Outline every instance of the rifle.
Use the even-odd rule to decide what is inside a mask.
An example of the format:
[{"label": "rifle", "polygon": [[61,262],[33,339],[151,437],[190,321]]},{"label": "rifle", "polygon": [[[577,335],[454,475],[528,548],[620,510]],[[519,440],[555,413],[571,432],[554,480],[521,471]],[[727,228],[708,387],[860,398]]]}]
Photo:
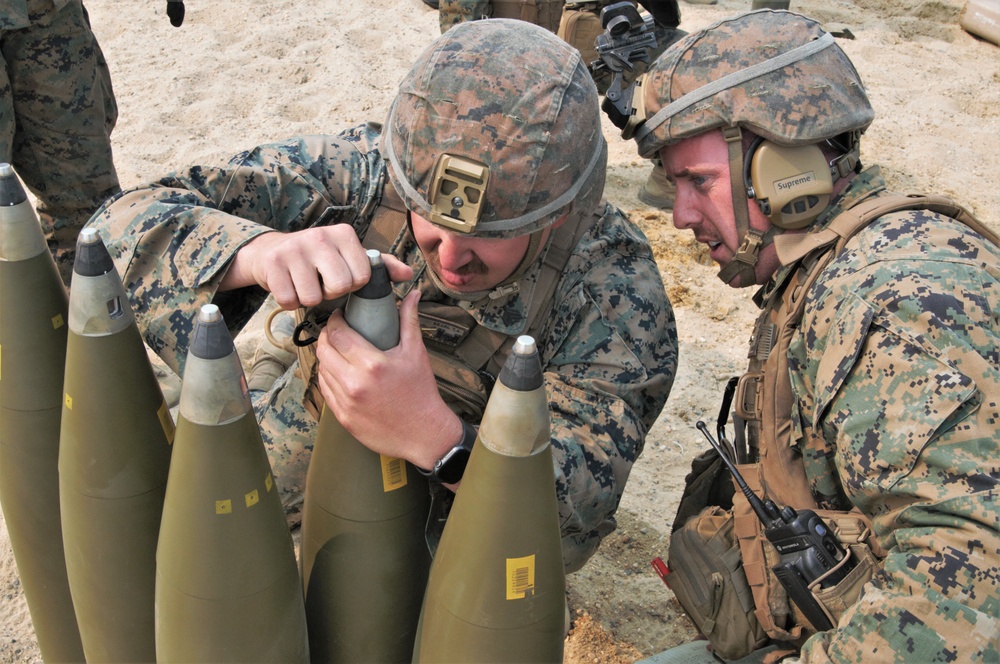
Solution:
[{"label": "rifle", "polygon": [[649,66],[651,59],[650,54],[656,50],[659,42],[665,47],[687,33],[676,28],[657,28],[652,16],[642,17],[636,7],[630,2],[617,2],[601,9],[601,24],[605,31],[597,36],[595,45],[599,58],[588,65],[595,79],[605,72],[612,73],[612,80],[605,94],[602,108],[615,126],[622,130],[622,137],[628,139],[632,137],[637,127],[646,118],[637,112],[632,102],[640,71],[638,67],[639,63]]}]

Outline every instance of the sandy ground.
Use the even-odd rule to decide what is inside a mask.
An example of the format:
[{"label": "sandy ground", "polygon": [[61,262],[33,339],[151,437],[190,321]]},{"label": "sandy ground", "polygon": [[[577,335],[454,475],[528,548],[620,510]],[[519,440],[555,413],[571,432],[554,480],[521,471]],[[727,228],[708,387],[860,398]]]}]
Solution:
[{"label": "sandy ground", "polygon": [[[124,188],[146,181],[186,164],[216,162],[259,143],[307,133],[332,133],[363,120],[382,120],[396,86],[415,56],[438,34],[437,14],[419,0],[201,2],[188,0],[186,21],[179,30],[169,25],[163,0],[88,0],[87,8],[110,65],[121,114],[113,137],[117,167]],[[651,570],[650,559],[666,553],[669,530],[691,458],[706,446],[693,422],[715,417],[724,381],[742,369],[753,310],[749,291],[733,291],[715,279],[715,269],[691,237],[672,228],[670,215],[643,206],[635,196],[649,169],[606,123],[610,148],[609,198],[627,210],[652,240],[677,317],[681,339],[681,365],[670,401],[649,436],[644,453],[635,466],[619,511],[619,528],[581,571],[568,578],[574,627],[566,643],[566,662],[631,662],[690,639],[694,633],[673,597]],[[857,39],[842,42],[866,82],[878,116],[863,142],[863,162],[881,163],[891,185],[900,191],[921,190],[955,197],[995,229],[1000,230],[1000,48],[968,34],[958,26],[963,0],[793,0],[792,8],[834,26],[846,26]],[[35,662],[40,658],[5,530],[0,520],[0,662]],[[721,0],[715,6],[682,4],[682,28],[692,31],[749,7],[749,0]]]}]

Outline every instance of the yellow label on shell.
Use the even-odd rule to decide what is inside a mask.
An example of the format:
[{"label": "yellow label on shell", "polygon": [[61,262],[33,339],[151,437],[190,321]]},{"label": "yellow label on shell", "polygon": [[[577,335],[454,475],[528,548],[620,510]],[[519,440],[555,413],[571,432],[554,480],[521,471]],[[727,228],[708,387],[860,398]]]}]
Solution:
[{"label": "yellow label on shell", "polygon": [[157,415],[166,438],[168,445],[172,445],[174,439],[175,429],[174,423],[166,403],[164,400],[157,411]]},{"label": "yellow label on shell", "polygon": [[222,500],[215,501],[215,510],[216,514],[228,514],[232,513],[232,501],[228,499]]},{"label": "yellow label on shell", "polygon": [[381,469],[384,492],[393,491],[407,485],[407,480],[405,462],[401,459],[380,454]]},{"label": "yellow label on shell", "polygon": [[64,318],[62,314],[58,314],[52,318],[51,321],[54,329],[58,329],[62,327],[65,323]]},{"label": "yellow label on shell", "polygon": [[255,489],[244,495],[246,507],[249,508],[255,506],[259,501],[259,491]]},{"label": "yellow label on shell", "polygon": [[267,492],[271,492],[273,485],[273,481],[272,474],[268,473],[265,478],[264,484]]},{"label": "yellow label on shell", "polygon": [[506,559],[506,600],[522,599],[533,595],[535,583],[535,554],[524,557]]},{"label": "yellow label on shell", "polygon": [[68,410],[72,410],[73,399],[72,398],[68,393],[65,393],[65,397],[64,399],[65,405]]}]

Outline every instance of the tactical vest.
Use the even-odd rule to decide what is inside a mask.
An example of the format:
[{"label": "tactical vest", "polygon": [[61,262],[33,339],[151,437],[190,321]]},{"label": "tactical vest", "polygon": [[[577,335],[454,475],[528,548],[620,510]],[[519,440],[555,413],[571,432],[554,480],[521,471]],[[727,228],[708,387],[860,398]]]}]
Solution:
[{"label": "tactical vest", "polygon": [[[584,63],[588,66],[598,58],[595,42],[597,36],[603,33],[604,29],[601,24],[600,14],[604,7],[613,4],[613,0],[595,0],[588,2],[567,2],[563,11],[557,34],[562,39],[579,50]],[[634,6],[638,7],[637,0],[629,0]],[[650,60],[656,59],[654,55]]]},{"label": "tactical vest", "polygon": [[[433,302],[420,302],[418,310],[422,333],[441,396],[453,411],[469,423],[479,424],[494,383],[518,336],[498,332],[478,324],[474,317],[459,306]],[[569,220],[554,231],[542,258],[539,276],[528,308],[526,328],[522,333],[538,338],[548,319],[556,289],[574,248],[604,205],[600,204],[593,216],[580,217],[576,222]],[[362,242],[364,248],[399,255],[406,243],[414,242],[409,231],[406,208],[393,187],[386,181],[382,187],[382,193]],[[323,403],[317,379],[314,345],[297,347],[300,376],[307,387],[303,400],[304,407],[318,419]],[[297,324],[312,320],[317,332],[324,317],[337,304],[329,303],[324,306],[296,311]]]},{"label": "tactical vest", "polygon": [[521,20],[538,25],[554,33],[558,30],[563,8],[564,0],[443,0],[439,4],[439,22],[442,33],[459,23],[490,18],[504,18]]},{"label": "tactical vest", "polygon": [[[789,237],[791,252],[784,257],[788,265],[798,264],[793,275],[765,301],[751,337],[748,370],[738,381],[734,402],[737,429],[741,420],[746,424],[746,443],[751,463],[739,465],[740,472],[758,496],[765,496],[778,504],[813,510],[831,525],[841,540],[860,563],[841,584],[832,589],[816,592],[835,625],[840,614],[856,601],[865,582],[878,567],[885,553],[875,540],[869,519],[856,509],[847,512],[820,509],[810,489],[802,459],[796,448],[791,413],[794,397],[788,370],[788,347],[800,327],[807,295],[824,269],[856,233],[886,213],[924,208],[957,220],[999,246],[1000,238],[964,209],[945,197],[891,194],[866,199],[841,213],[820,233]],[[799,643],[816,631],[792,604],[771,570],[778,561],[777,553],[764,536],[762,525],[739,489],[734,498],[734,533],[738,541],[744,570],[751,589],[758,621],[771,638]]]}]

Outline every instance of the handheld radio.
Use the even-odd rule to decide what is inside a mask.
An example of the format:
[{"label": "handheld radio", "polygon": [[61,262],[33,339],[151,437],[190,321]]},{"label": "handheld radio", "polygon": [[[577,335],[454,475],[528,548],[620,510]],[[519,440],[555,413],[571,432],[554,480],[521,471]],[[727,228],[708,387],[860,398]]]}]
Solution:
[{"label": "handheld radio", "polygon": [[829,617],[809,590],[809,585],[818,579],[820,588],[832,587],[840,582],[855,565],[855,560],[849,556],[822,518],[810,509],[795,510],[788,506],[780,508],[771,500],[762,501],[750,488],[734,464],[709,432],[704,422],[699,421],[695,424],[719,454],[764,527],[764,535],[779,553],[780,561],[772,570],[792,600],[817,630],[824,631],[834,628]]}]

